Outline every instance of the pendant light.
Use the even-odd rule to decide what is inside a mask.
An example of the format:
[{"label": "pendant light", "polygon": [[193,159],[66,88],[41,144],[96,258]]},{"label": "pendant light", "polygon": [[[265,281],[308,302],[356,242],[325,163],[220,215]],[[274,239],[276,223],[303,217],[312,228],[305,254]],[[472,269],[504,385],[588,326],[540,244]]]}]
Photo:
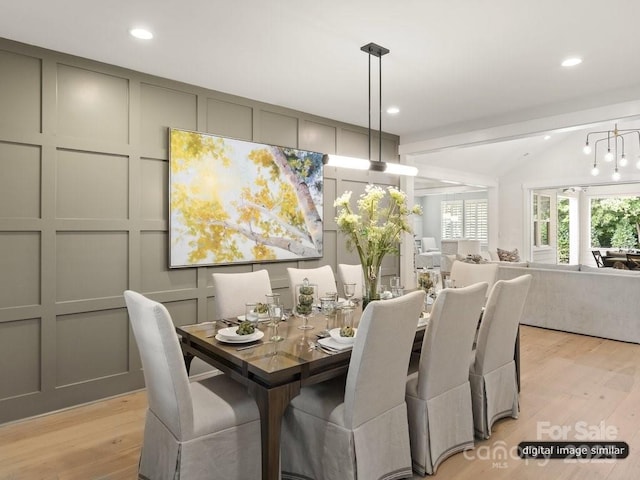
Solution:
[{"label": "pendant light", "polygon": [[[369,55],[369,89],[368,93],[369,109],[369,123],[368,128],[369,150],[369,160],[365,159],[335,155],[324,155],[323,159],[323,163],[328,166],[383,172],[392,174],[413,176],[417,175],[418,171],[417,167],[391,162],[382,162],[382,56],[388,54],[389,50],[374,43],[370,43],[360,48]],[[379,61],[379,131],[378,160],[373,160],[371,150],[371,141],[372,137],[371,120],[371,56],[378,57]]]}]

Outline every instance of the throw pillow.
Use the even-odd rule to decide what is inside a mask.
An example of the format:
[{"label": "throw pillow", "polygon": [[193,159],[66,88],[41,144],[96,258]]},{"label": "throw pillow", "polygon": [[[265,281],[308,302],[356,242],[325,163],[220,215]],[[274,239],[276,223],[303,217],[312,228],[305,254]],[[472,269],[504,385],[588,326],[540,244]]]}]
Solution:
[{"label": "throw pillow", "polygon": [[498,257],[500,261],[511,262],[519,262],[520,260],[519,253],[517,248],[512,251],[505,250],[498,248],[497,247],[497,251]]}]

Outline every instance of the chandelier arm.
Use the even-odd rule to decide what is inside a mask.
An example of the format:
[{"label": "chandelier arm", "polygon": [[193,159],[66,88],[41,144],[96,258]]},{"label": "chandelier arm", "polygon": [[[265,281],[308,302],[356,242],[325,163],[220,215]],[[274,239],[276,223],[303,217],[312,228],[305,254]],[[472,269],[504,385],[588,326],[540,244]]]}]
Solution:
[{"label": "chandelier arm", "polygon": [[589,132],[587,135],[587,141],[589,140],[589,136],[593,135],[602,134],[609,134],[613,131],[608,130],[610,131],[597,131]]}]

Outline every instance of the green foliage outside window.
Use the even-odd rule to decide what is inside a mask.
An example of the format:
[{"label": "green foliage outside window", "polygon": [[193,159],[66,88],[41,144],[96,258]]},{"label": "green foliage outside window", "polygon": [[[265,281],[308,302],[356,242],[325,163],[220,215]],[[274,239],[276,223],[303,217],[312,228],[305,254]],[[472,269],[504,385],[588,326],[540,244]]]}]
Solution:
[{"label": "green foliage outside window", "polygon": [[557,263],[567,264],[569,263],[570,243],[570,232],[569,228],[570,218],[569,207],[570,203],[568,198],[558,198],[557,208],[558,214],[557,237],[557,256],[558,254]]},{"label": "green foliage outside window", "polygon": [[637,248],[640,229],[640,197],[612,197],[608,198],[592,198],[591,203],[591,247]]}]

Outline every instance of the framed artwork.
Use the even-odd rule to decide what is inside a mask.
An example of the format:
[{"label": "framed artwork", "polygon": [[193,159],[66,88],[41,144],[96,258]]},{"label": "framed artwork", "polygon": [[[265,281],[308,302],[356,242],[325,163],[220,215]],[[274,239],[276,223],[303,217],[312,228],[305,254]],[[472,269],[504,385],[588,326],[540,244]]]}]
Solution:
[{"label": "framed artwork", "polygon": [[171,128],[169,132],[170,146],[169,202],[170,268],[320,258],[323,250],[323,166],[321,153],[243,141],[202,133]]}]

